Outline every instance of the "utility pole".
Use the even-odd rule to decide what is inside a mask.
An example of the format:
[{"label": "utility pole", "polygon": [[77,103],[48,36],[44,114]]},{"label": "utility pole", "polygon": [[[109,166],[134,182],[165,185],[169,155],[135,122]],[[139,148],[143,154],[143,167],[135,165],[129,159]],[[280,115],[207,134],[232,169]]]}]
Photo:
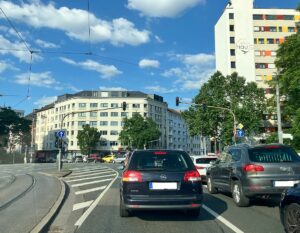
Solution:
[{"label": "utility pole", "polygon": [[31,133],[31,139],[30,154],[30,163],[34,162],[33,161],[33,153],[34,137],[34,127],[35,113],[33,112],[32,120]]},{"label": "utility pole", "polygon": [[283,144],[283,136],[281,120],[281,112],[280,103],[280,99],[279,84],[278,75],[277,75],[276,92],[276,97],[277,113],[277,118],[278,134],[278,139],[279,143]]}]

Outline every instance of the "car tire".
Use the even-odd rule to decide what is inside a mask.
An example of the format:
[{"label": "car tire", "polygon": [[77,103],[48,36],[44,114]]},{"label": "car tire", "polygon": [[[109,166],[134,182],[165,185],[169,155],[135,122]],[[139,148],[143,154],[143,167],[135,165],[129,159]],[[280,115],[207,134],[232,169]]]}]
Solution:
[{"label": "car tire", "polygon": [[240,182],[238,181],[234,181],[232,185],[232,192],[233,200],[236,205],[240,207],[245,207],[249,206],[250,202],[250,199],[244,195],[242,187]]},{"label": "car tire", "polygon": [[129,210],[125,208],[124,204],[123,203],[121,199],[120,202],[120,217],[129,217],[131,214]]},{"label": "car tire", "polygon": [[200,212],[200,208],[198,209],[187,210],[186,213],[187,216],[195,218],[199,216],[201,211]]},{"label": "car tire", "polygon": [[213,180],[210,175],[209,177],[208,175],[207,180],[207,189],[210,194],[216,194],[218,192],[213,183]]},{"label": "car tire", "polygon": [[284,214],[283,221],[285,229],[285,230],[287,233],[294,232],[299,232],[300,230],[300,205],[296,203],[292,203],[292,204],[287,205],[284,210]]}]

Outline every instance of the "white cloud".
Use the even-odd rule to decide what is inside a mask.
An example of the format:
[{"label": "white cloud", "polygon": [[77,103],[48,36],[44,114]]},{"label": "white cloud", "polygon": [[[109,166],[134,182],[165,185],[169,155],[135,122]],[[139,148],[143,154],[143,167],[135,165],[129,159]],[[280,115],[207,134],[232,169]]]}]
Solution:
[{"label": "white cloud", "polygon": [[[30,54],[29,52],[23,43],[21,42],[15,41],[17,42],[12,42],[8,40],[1,35],[0,36],[0,42],[1,48],[4,48],[8,50],[0,50],[0,54],[3,55],[11,55],[19,59],[19,61],[29,63],[30,61]],[[43,58],[39,55],[35,53],[33,55],[33,61],[35,62],[37,61],[41,61]]]},{"label": "white cloud", "polygon": [[168,93],[172,93],[176,91],[176,89],[165,88],[160,86],[149,86],[145,87],[145,89],[154,93],[160,93],[164,94]]},{"label": "white cloud", "polygon": [[210,77],[215,71],[215,59],[214,55],[199,53],[201,54],[169,54],[170,59],[179,61],[181,63],[181,67],[175,67],[165,71],[162,75],[166,77],[172,78],[176,78],[174,84],[179,89],[183,91],[194,90],[198,90]]},{"label": "white cloud", "polygon": [[45,97],[45,96],[41,98],[34,102],[35,106],[36,105],[40,108],[44,106],[52,103],[56,101],[57,99],[57,97],[55,96]]},{"label": "white cloud", "polygon": [[[20,5],[14,4],[13,2],[0,0],[0,6],[9,16],[11,20],[18,21],[37,28],[48,28],[64,31],[68,37],[86,42],[89,41],[89,35],[87,27],[88,12],[80,9],[64,7],[56,8],[53,2],[51,2],[47,5],[39,1],[32,1],[28,4],[24,3]],[[90,20],[91,42],[95,43],[104,42],[109,42],[114,45],[120,45],[127,44],[135,46],[146,43],[150,41],[150,32],[146,30],[138,30],[133,23],[123,18],[119,18],[108,21],[97,18],[94,14],[90,13],[89,18]]]},{"label": "white cloud", "polygon": [[35,43],[41,47],[44,48],[58,48],[61,47],[56,44],[49,42],[39,39],[37,39],[36,41],[35,39]]},{"label": "white cloud", "polygon": [[159,61],[155,60],[145,59],[143,59],[139,61],[139,67],[142,68],[159,68],[160,64]]},{"label": "white cloud", "polygon": [[12,70],[17,70],[13,65],[8,63],[7,61],[1,61],[0,59],[0,73],[4,72],[4,71],[9,69]]},{"label": "white cloud", "polygon": [[[31,73],[30,78],[30,85],[49,88],[57,86],[60,83],[53,78],[51,72],[49,71],[45,71],[47,72],[37,73]],[[28,85],[29,81],[29,73],[22,73],[24,74],[17,75],[15,82],[15,83],[23,85]]]},{"label": "white cloud", "polygon": [[164,43],[164,41],[157,35],[154,36],[157,42],[160,43]]},{"label": "white cloud", "polygon": [[173,18],[179,15],[189,8],[192,8],[201,3],[205,3],[205,0],[141,0],[128,0],[128,2],[127,6],[129,9],[136,10],[141,12],[141,15],[143,15],[151,17],[166,17]]},{"label": "white cloud", "polygon": [[111,91],[125,91],[128,90],[122,87],[112,87],[100,86],[99,88],[100,90]]},{"label": "white cloud", "polygon": [[104,65],[100,63],[89,59],[83,62],[77,62],[73,60],[63,57],[61,57],[60,60],[71,65],[78,66],[84,69],[98,72],[100,74],[102,78],[107,79],[117,75],[122,74],[122,71],[118,70],[115,66],[111,65]]}]

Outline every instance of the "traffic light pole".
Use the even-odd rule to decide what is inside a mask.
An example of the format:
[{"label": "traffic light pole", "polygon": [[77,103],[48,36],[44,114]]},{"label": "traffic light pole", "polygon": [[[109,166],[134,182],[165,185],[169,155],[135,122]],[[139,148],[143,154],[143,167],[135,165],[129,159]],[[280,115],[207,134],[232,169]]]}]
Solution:
[{"label": "traffic light pole", "polygon": [[[72,114],[83,113],[93,112],[97,112],[101,111],[117,109],[122,108],[124,112],[125,110],[126,112],[126,102],[123,102],[121,107],[108,108],[102,109],[89,110],[81,111],[76,111],[70,112],[64,115],[63,116],[61,120],[60,129],[61,132],[63,129],[63,124],[66,117]],[[64,139],[60,138],[59,148],[59,152],[57,156],[58,166],[58,170],[60,173],[62,166],[61,160],[62,156],[62,150],[63,140]]]}]

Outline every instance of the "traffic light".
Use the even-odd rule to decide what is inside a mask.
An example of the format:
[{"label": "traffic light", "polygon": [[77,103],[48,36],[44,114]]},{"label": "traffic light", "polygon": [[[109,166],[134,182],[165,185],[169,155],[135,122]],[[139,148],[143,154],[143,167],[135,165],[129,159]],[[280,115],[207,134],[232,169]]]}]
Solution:
[{"label": "traffic light", "polygon": [[59,148],[59,138],[56,134],[55,136],[55,145],[54,143],[55,147],[55,148]]},{"label": "traffic light", "polygon": [[176,106],[179,106],[180,101],[179,97],[176,97]]},{"label": "traffic light", "polygon": [[126,110],[127,105],[125,101],[122,103],[122,107],[123,111],[127,111]]}]

